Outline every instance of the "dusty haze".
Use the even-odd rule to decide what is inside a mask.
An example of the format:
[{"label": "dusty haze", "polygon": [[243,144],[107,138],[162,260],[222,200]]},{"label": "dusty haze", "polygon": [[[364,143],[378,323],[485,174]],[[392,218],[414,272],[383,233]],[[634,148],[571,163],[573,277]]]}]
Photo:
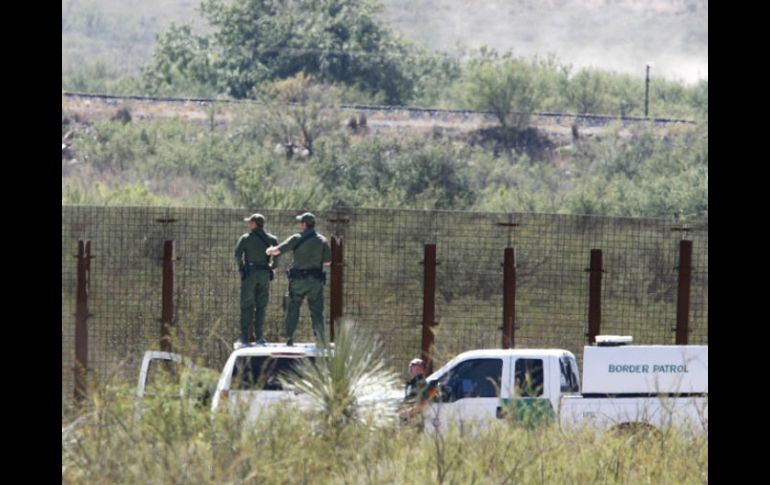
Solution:
[{"label": "dusty haze", "polygon": [[[653,62],[652,75],[692,82],[708,76],[708,0],[383,0],[383,16],[394,29],[419,45],[456,55],[486,45],[502,50],[512,49],[516,55],[556,54],[562,62],[576,67],[593,66],[626,72],[642,77],[646,62]],[[165,29],[171,21],[179,23],[197,19],[198,0],[62,0],[62,68],[64,77],[83,65],[101,61],[113,71],[122,74],[136,73],[141,65],[149,60],[155,43],[155,35]]]},{"label": "dusty haze", "polygon": [[390,0],[384,2],[384,15],[395,28],[411,40],[427,48],[454,52],[488,46],[503,50],[512,49],[515,54],[528,56],[555,53],[562,62],[578,67],[593,66],[625,72],[643,77],[646,63],[652,62],[652,75],[684,80],[691,83],[708,77],[708,0],[700,0],[418,0]]}]

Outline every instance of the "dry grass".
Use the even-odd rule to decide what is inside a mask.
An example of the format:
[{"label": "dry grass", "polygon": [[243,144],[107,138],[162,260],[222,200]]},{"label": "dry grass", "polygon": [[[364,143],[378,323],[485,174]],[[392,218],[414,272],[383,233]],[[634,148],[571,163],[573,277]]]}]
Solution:
[{"label": "dry grass", "polygon": [[239,483],[351,483],[378,484],[401,483],[611,483],[706,483],[708,471],[708,435],[672,431],[656,436],[596,435],[589,430],[564,433],[555,426],[530,431],[502,421],[487,429],[452,428],[445,436],[432,436],[407,427],[394,426],[375,430],[353,425],[346,427],[337,441],[324,432],[319,420],[290,408],[277,408],[252,425],[244,425],[236,418],[221,415],[212,420],[207,409],[198,409],[180,399],[146,401],[142,416],[135,415],[129,387],[116,387],[100,391],[80,414],[76,424],[67,419],[62,432],[62,478],[65,483],[191,483],[208,484]]}]

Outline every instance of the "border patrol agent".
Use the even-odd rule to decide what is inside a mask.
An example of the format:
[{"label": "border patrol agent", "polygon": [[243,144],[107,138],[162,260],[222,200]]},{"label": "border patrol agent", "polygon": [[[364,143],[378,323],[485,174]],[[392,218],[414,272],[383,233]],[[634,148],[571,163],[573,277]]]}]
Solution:
[{"label": "border patrol agent", "polygon": [[331,249],[326,238],[315,231],[315,216],[308,212],[296,217],[300,224],[301,232],[293,235],[276,247],[268,248],[265,254],[276,257],[286,251],[291,250],[294,254],[292,267],[287,272],[289,279],[289,298],[285,324],[285,329],[288,346],[292,346],[294,334],[298,323],[300,307],[303,299],[307,298],[310,311],[313,331],[316,339],[321,341],[325,340],[323,311],[324,305],[324,293],[323,288],[327,277],[322,267],[331,265]]},{"label": "border patrol agent", "polygon": [[240,306],[241,310],[240,329],[240,345],[248,345],[249,331],[250,324],[254,321],[256,343],[264,346],[263,329],[267,305],[269,300],[269,285],[274,276],[274,270],[278,263],[278,256],[271,258],[264,253],[266,249],[278,243],[276,237],[264,231],[265,217],[256,213],[244,219],[250,232],[243,235],[239,240],[234,252],[241,276],[241,283]]},{"label": "border patrol agent", "polygon": [[425,371],[425,364],[423,360],[415,357],[410,363],[408,368],[411,379],[407,382],[405,392],[405,401],[413,403],[418,402],[422,400],[424,391],[426,386]]}]

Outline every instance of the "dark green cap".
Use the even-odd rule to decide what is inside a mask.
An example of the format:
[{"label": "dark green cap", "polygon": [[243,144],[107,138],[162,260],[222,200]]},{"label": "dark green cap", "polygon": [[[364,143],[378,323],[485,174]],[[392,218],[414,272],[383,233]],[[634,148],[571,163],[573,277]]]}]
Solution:
[{"label": "dark green cap", "polygon": [[306,223],[311,225],[315,224],[315,217],[312,213],[308,212],[305,213],[297,216],[296,215],[296,220],[300,222]]},{"label": "dark green cap", "polygon": [[244,222],[253,221],[264,223],[266,218],[262,215],[258,213],[255,213],[250,216],[246,218],[244,218]]}]

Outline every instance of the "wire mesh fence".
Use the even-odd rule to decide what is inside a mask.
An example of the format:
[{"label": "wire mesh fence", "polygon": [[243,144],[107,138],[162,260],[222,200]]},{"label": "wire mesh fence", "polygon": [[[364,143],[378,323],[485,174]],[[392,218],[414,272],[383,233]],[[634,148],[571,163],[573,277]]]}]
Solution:
[{"label": "wire mesh fence", "polygon": [[[689,343],[708,344],[708,220],[683,221],[541,214],[363,209],[316,211],[318,233],[344,240],[344,316],[379,336],[391,365],[403,372],[409,359],[420,355],[423,293],[423,247],[429,243],[437,244],[436,313],[434,369],[459,352],[475,348],[498,347],[502,344],[504,248],[516,248],[515,345],[522,347],[553,347],[569,349],[582,359],[582,348],[587,342],[590,249],[603,250],[601,334],[631,334],[638,343],[674,344],[680,239],[693,240]],[[176,241],[174,308],[177,349],[214,368],[222,366],[239,334],[239,279],[233,252],[238,237],[246,231],[242,218],[252,211],[213,209],[62,206],[62,332],[63,400],[73,395],[77,240],[90,240],[92,255],[89,288],[88,371],[101,376],[114,372],[135,379],[143,350],[159,347],[164,240]],[[282,300],[289,283],[281,270],[271,288],[264,335],[270,341],[284,340]],[[260,210],[267,217],[266,229],[281,241],[297,231],[296,211]],[[302,309],[296,341],[313,341],[307,306]],[[325,315],[328,321],[329,288],[327,284]],[[289,255],[280,262],[283,270],[291,263]]]}]

